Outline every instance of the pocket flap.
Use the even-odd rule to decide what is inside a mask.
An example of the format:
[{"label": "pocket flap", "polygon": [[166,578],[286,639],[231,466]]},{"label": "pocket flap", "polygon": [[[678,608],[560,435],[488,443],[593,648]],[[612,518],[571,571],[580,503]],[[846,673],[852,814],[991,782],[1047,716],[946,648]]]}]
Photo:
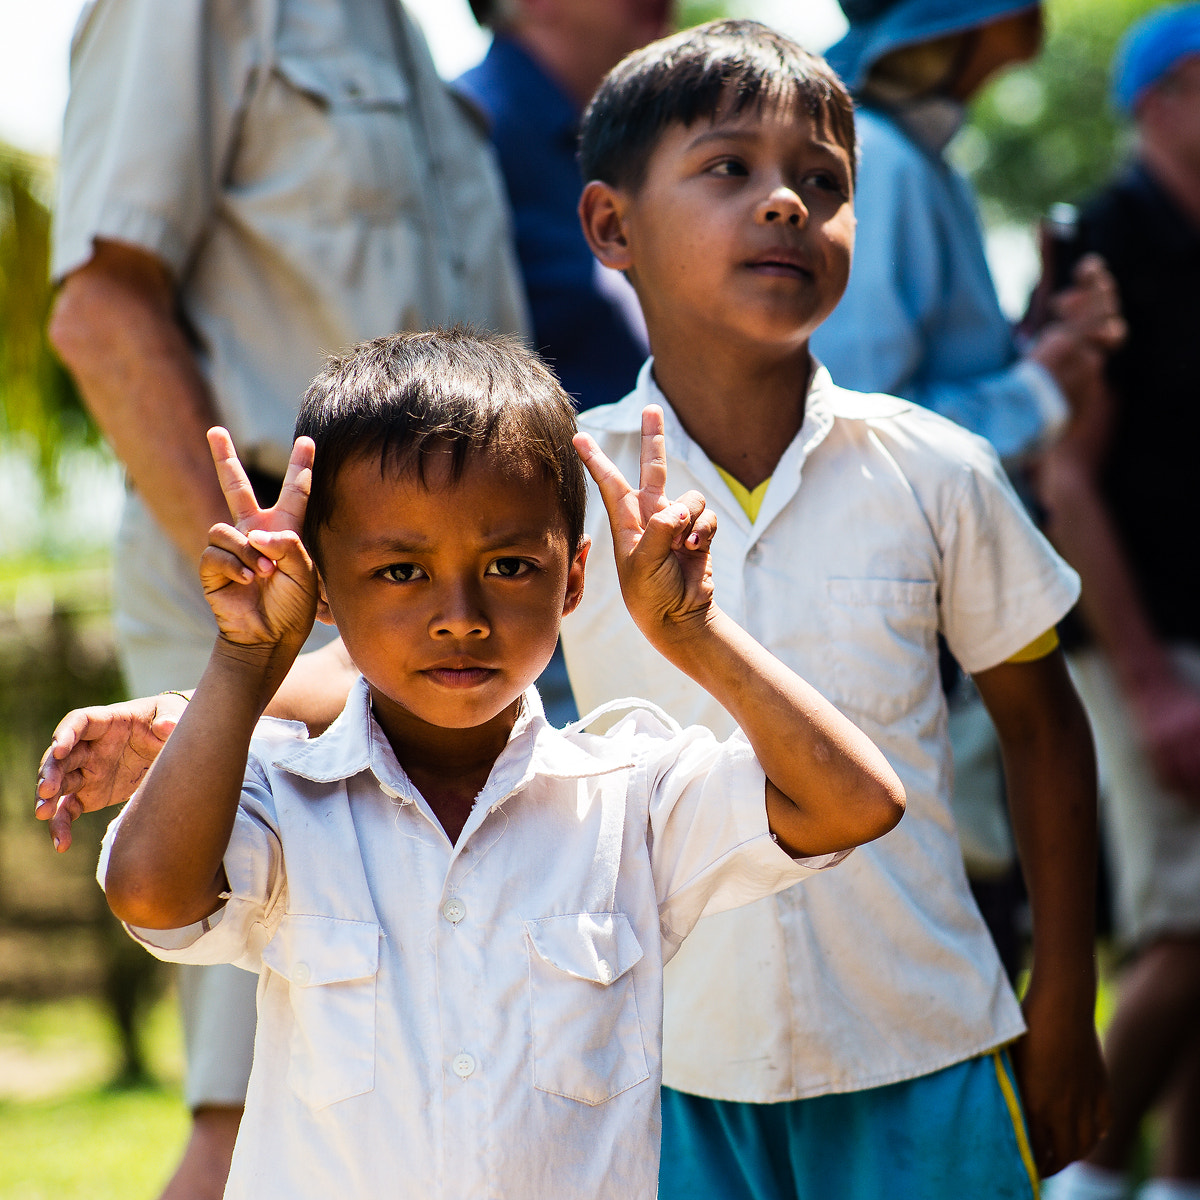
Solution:
[{"label": "pocket flap", "polygon": [[643,957],[643,951],[625,914],[603,912],[570,914],[525,922],[526,932],[536,953],[548,964],[575,977],[607,986],[623,976]]},{"label": "pocket flap", "polygon": [[282,920],[276,933],[264,949],[262,956],[264,964],[294,985],[304,987],[351,981],[376,976],[379,965],[379,927],[377,923],[353,921],[314,915],[287,915]]},{"label": "pocket flap", "polygon": [[409,92],[407,82],[393,67],[365,56],[349,56],[310,58],[292,55],[281,55],[275,64],[279,74],[295,88],[327,106],[384,107],[399,107],[408,104]]}]

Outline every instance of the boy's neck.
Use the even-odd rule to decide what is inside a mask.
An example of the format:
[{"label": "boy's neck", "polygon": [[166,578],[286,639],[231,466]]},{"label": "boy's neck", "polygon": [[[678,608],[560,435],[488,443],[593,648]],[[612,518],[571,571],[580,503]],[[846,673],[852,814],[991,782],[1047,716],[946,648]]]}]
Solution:
[{"label": "boy's neck", "polygon": [[453,845],[457,842],[478,794],[484,788],[495,762],[506,747],[520,709],[520,700],[481,726],[460,729],[435,726],[411,716],[373,694],[373,712],[406,775],[427,802]]},{"label": "boy's neck", "polygon": [[769,359],[749,354],[731,354],[728,347],[653,345],[655,381],[689,435],[712,461],[752,491],[769,477],[802,426],[813,367],[806,342],[798,351]]}]

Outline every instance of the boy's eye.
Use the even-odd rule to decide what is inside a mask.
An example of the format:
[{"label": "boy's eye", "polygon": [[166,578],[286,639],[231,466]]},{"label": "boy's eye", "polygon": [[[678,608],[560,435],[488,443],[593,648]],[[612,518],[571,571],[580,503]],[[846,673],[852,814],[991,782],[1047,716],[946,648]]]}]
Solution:
[{"label": "boy's eye", "polygon": [[530,564],[524,560],[513,557],[498,558],[487,565],[485,574],[496,575],[506,578],[515,578],[525,574],[532,569]]},{"label": "boy's eye", "polygon": [[425,577],[426,573],[421,567],[414,563],[395,563],[387,566],[379,573],[387,580],[400,583],[409,582]]},{"label": "boy's eye", "polygon": [[742,177],[748,175],[748,171],[745,165],[737,159],[721,159],[710,168],[710,173],[723,177]]},{"label": "boy's eye", "polygon": [[845,194],[846,188],[842,181],[832,173],[823,171],[809,173],[802,182],[807,185],[814,186],[822,190],[830,191],[839,194]]}]

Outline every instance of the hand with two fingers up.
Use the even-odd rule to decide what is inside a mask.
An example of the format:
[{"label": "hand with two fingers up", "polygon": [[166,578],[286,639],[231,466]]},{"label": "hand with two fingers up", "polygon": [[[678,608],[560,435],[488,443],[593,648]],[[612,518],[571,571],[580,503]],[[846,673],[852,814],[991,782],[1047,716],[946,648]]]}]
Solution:
[{"label": "hand with two fingers up", "polygon": [[574,444],[599,489],[609,517],[617,569],[624,600],[636,625],[652,644],[678,641],[705,624],[715,611],[713,578],[709,551],[716,528],[716,515],[706,509],[703,495],[691,490],[673,502],[666,497],[666,460],[663,411],[658,406],[649,406],[643,412],[639,486],[635,490],[587,432],[575,435]]},{"label": "hand with two fingers up", "polygon": [[[260,508],[226,429],[210,429],[208,439],[233,524],[214,525],[200,565],[205,591],[217,621],[222,640],[242,655],[257,648],[271,660],[271,679],[280,678],[312,627],[316,601],[315,571],[299,536],[308,496],[314,447],[310,439],[300,439],[295,446],[278,502],[269,509]],[[168,693],[112,705],[73,710],[59,722],[39,767],[35,816],[47,822],[56,851],[64,852],[72,845],[71,825],[81,814],[124,802],[134,793],[170,736],[188,700],[180,693]]]}]

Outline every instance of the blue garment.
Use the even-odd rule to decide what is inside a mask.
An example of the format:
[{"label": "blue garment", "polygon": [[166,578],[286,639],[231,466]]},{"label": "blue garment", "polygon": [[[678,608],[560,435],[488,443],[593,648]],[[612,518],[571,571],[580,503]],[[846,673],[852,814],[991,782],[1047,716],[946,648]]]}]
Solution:
[{"label": "blue garment", "polygon": [[1008,1056],[994,1052],[910,1081],[853,1093],[824,1095],[777,1104],[750,1104],[708,1099],[664,1088],[662,1099],[663,1132],[659,1200],[921,1200],[1036,1200],[1038,1192]]},{"label": "blue garment", "polygon": [[850,26],[845,36],[825,52],[826,59],[851,90],[858,91],[873,65],[893,50],[973,29],[1015,13],[1035,7],[1039,0],[839,0]]},{"label": "blue garment", "polygon": [[576,398],[580,410],[617,401],[632,389],[647,351],[617,303],[598,289],[598,267],[581,232],[577,212],[582,183],[575,155],[580,112],[573,101],[514,40],[497,34],[483,62],[459,77],[454,86],[481,107],[492,123],[491,134],[512,206],[518,258],[531,308],[535,348],[551,363],[568,393]]},{"label": "blue garment", "polygon": [[1004,459],[1029,449],[1044,432],[1046,417],[1030,377],[1040,373],[1049,386],[1051,377],[1032,363],[1020,363],[1010,323],[1001,310],[989,269],[973,197],[967,183],[933,150],[922,147],[889,116],[865,107],[856,116],[862,157],[854,203],[858,222],[854,260],[846,295],[812,339],[812,349],[839,385],[854,390],[895,394],[936,411],[989,440]]}]

